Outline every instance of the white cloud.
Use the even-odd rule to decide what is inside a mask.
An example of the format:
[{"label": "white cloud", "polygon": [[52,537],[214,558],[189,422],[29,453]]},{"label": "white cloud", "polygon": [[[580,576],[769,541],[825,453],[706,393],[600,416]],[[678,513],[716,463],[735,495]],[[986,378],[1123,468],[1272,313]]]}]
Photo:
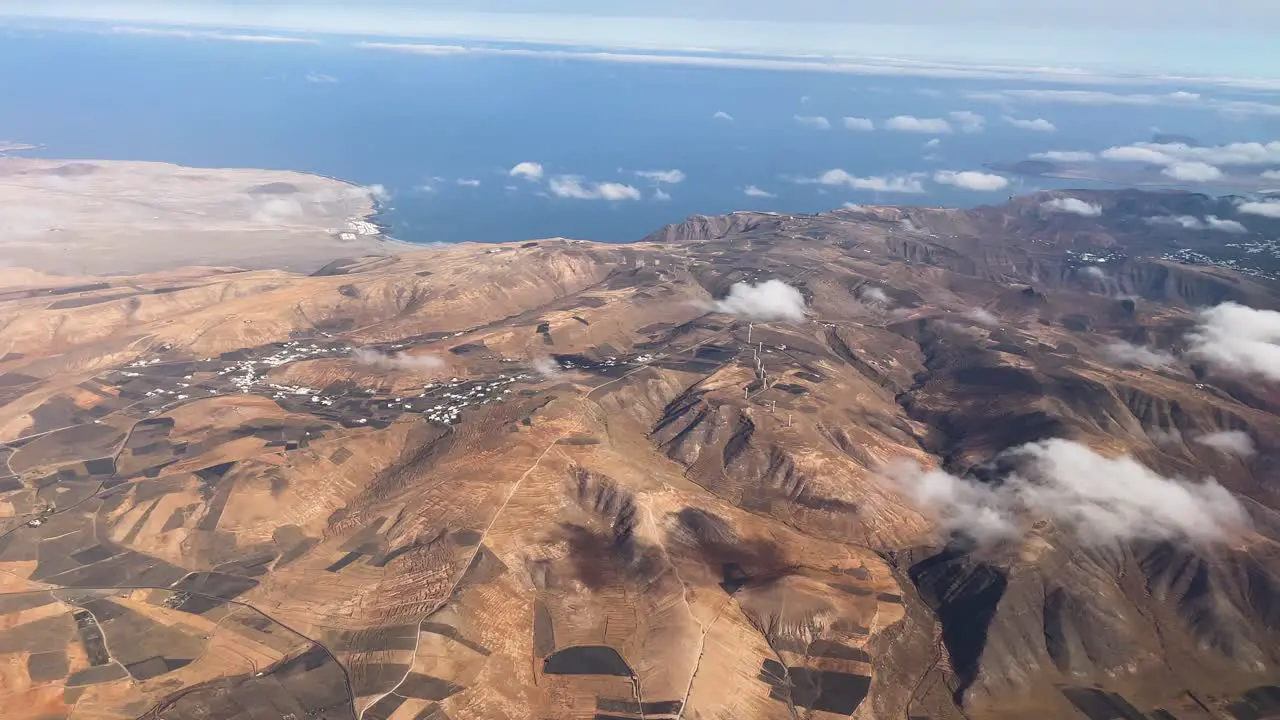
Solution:
[{"label": "white cloud", "polygon": [[1146,147],[1138,146],[1125,146],[1105,149],[1100,155],[1103,159],[1121,162],[1138,162],[1164,165],[1171,164],[1175,161],[1160,151]]},{"label": "white cloud", "polygon": [[1272,200],[1264,201],[1253,201],[1241,203],[1237,208],[1239,212],[1271,218],[1280,218],[1280,201]]},{"label": "white cloud", "polygon": [[1238,234],[1248,233],[1248,229],[1244,225],[1237,221],[1228,219],[1221,219],[1214,215],[1210,215],[1205,218],[1206,229]]},{"label": "white cloud", "polygon": [[1157,216],[1145,218],[1145,222],[1150,225],[1162,225],[1175,226],[1190,230],[1197,230],[1204,231],[1211,230],[1239,234],[1248,232],[1247,228],[1236,220],[1223,219],[1210,215],[1203,219],[1192,216]]},{"label": "white cloud", "polygon": [[857,117],[843,117],[842,122],[845,129],[853,131],[872,131],[875,127],[872,119]]},{"label": "white cloud", "polygon": [[1029,156],[1031,159],[1070,163],[1089,162],[1096,160],[1096,156],[1093,153],[1084,151],[1046,151],[1048,152],[1035,153]]},{"label": "white cloud", "polygon": [[933,179],[937,183],[949,185],[972,191],[997,191],[1005,188],[1010,184],[1007,179],[999,175],[974,171],[955,171],[943,170],[934,174]]},{"label": "white cloud", "polygon": [[943,530],[966,534],[983,543],[1018,538],[1022,519],[1045,518],[1073,533],[1082,544],[1101,545],[1135,539],[1209,542],[1228,540],[1249,529],[1248,515],[1231,493],[1211,478],[1195,482],[1160,475],[1129,457],[1109,458],[1070,440],[1055,439],[1014,448],[1004,454],[1022,465],[998,484],[953,476],[940,469],[924,470],[909,462],[890,463],[884,474],[923,510],[936,516]]},{"label": "white cloud", "polygon": [[868,209],[863,205],[851,202],[844,202],[841,207],[846,210],[855,211],[865,211]]},{"label": "white cloud", "polygon": [[713,309],[718,312],[736,315],[753,320],[768,322],[782,320],[801,323],[805,317],[805,301],[799,290],[779,280],[767,280],[757,285],[741,282],[733,284],[727,297],[714,303]]},{"label": "white cloud", "polygon": [[988,310],[981,308],[973,308],[965,312],[965,317],[978,324],[988,327],[997,327],[1000,323],[999,319]]},{"label": "white cloud", "polygon": [[459,178],[455,181],[457,185],[467,187],[478,187],[482,184],[480,180],[476,179],[463,178]]},{"label": "white cloud", "polygon": [[383,184],[373,184],[356,189],[357,191],[365,193],[371,199],[376,202],[386,204],[391,198],[391,193]]},{"label": "white cloud", "polygon": [[827,117],[817,116],[805,116],[795,115],[793,117],[794,121],[803,126],[815,129],[824,130],[830,130],[832,126]]},{"label": "white cloud", "polygon": [[714,119],[732,122],[734,121],[734,117],[728,113],[723,111],[717,111],[712,117]]},{"label": "white cloud", "polygon": [[319,40],[310,38],[268,35],[207,33],[202,36],[215,40],[237,42],[275,44],[319,44]]},{"label": "white cloud", "polygon": [[1187,335],[1189,343],[1188,354],[1203,361],[1218,371],[1239,376],[1254,376],[1280,383],[1280,312],[1254,309],[1231,301],[1200,311],[1199,327]]},{"label": "white cloud", "polygon": [[1180,445],[1184,442],[1182,434],[1176,427],[1167,430],[1159,427],[1145,428],[1145,432],[1154,444],[1167,447],[1168,446]]},{"label": "white cloud", "polygon": [[[1102,85],[1129,84],[1141,81],[1133,76],[1119,77],[1082,71],[1076,68],[1028,67],[985,64],[965,64],[884,58],[870,60],[847,57],[778,55],[763,57],[751,57],[736,53],[719,55],[703,51],[691,52],[677,48],[639,52],[628,51],[623,43],[614,45],[619,49],[605,50],[566,49],[550,47],[511,47],[444,45],[421,43],[359,42],[357,47],[373,50],[408,53],[434,57],[467,54],[615,63],[634,63],[665,66],[689,66],[799,72],[811,72],[889,77],[913,77],[996,80],[1018,80]],[[1274,90],[1278,83],[1265,79],[1211,78],[1214,84],[1238,88]],[[548,46],[564,42],[563,22],[556,22],[554,32],[539,39]],[[1007,97],[1000,93],[973,93],[970,97],[987,100]],[[1192,93],[1170,93],[1156,98],[1164,98],[1163,102],[1172,103]],[[507,35],[489,39],[540,41],[525,34],[515,37]],[[1157,76],[1148,79],[1166,84],[1180,78]],[[576,42],[603,44],[594,34],[591,39]],[[740,49],[740,43],[734,42],[735,49]],[[705,29],[698,37],[705,37]]]},{"label": "white cloud", "polygon": [[532,360],[531,364],[534,370],[547,379],[554,379],[564,375],[563,369],[556,361],[548,357],[537,357]]},{"label": "white cloud", "polygon": [[1153,369],[1166,368],[1174,362],[1174,357],[1166,352],[1152,349],[1123,341],[1116,340],[1103,347],[1102,354],[1107,361],[1117,365],[1130,366],[1140,366]]},{"label": "white cloud", "polygon": [[746,196],[758,198],[773,198],[777,196],[773,193],[769,192],[753,185],[748,185],[743,191]]},{"label": "white cloud", "polygon": [[686,178],[685,173],[678,169],[673,169],[669,170],[634,171],[636,176],[650,180],[656,183],[677,184],[683,182]]},{"label": "white cloud", "polygon": [[554,197],[584,200],[595,200],[599,199],[612,201],[637,200],[641,199],[641,192],[633,186],[613,182],[593,183],[584,181],[580,176],[570,175],[560,175],[551,178],[548,187],[549,191]]},{"label": "white cloud", "polygon": [[1201,162],[1187,162],[1185,163],[1177,163],[1162,170],[1162,174],[1179,181],[1188,182],[1209,182],[1221,179],[1224,175],[1217,167]]},{"label": "white cloud", "polygon": [[1241,431],[1221,431],[1202,435],[1195,438],[1195,442],[1208,446],[1222,453],[1235,455],[1241,457],[1250,457],[1256,453],[1256,448],[1253,439],[1248,433]]},{"label": "white cloud", "polygon": [[[1110,148],[1100,154],[1105,160],[1139,162],[1170,167],[1183,165],[1222,167],[1244,167],[1280,164],[1280,140],[1266,143],[1252,142],[1241,142],[1215,146],[1195,147],[1179,143],[1140,143]],[[1199,167],[1200,172],[1209,172]]]},{"label": "white cloud", "polygon": [[301,219],[306,213],[302,203],[298,199],[291,197],[270,197],[261,201],[253,211],[250,219],[255,222],[275,225],[284,224]]},{"label": "white cloud", "polygon": [[868,286],[861,289],[859,293],[859,298],[864,302],[885,307],[892,307],[894,303],[888,295],[880,287]]},{"label": "white cloud", "polygon": [[942,142],[940,138],[934,138],[924,143],[923,147],[928,148],[935,148],[940,146]]},{"label": "white cloud", "polygon": [[1040,207],[1051,212],[1059,212],[1073,214],[1085,217],[1098,217],[1103,213],[1100,205],[1083,201],[1079,199],[1067,197],[1068,198],[1055,198],[1041,203]]},{"label": "white cloud", "polygon": [[305,78],[308,82],[320,84],[335,84],[339,82],[339,79],[333,76],[321,73],[313,73],[315,72],[306,74]]},{"label": "white cloud", "polygon": [[668,201],[672,199],[672,196],[660,187],[654,190],[652,197],[654,201]]},{"label": "white cloud", "polygon": [[971,134],[983,132],[986,124],[986,118],[982,115],[969,111],[954,111],[949,113],[949,117],[958,125],[962,133]]},{"label": "white cloud", "polygon": [[526,161],[518,163],[507,173],[511,177],[519,177],[529,181],[537,181],[543,178],[544,172],[543,166],[537,162]]},{"label": "white cloud", "polygon": [[1004,121],[1015,128],[1032,131],[1049,133],[1056,132],[1057,128],[1054,124],[1042,118],[1030,119],[1020,119],[1008,116],[1004,116]]},{"label": "white cloud", "polygon": [[890,118],[883,123],[883,127],[888,130],[903,132],[934,134],[949,134],[953,132],[951,125],[945,119],[937,118],[922,118],[906,115],[901,115]]},{"label": "white cloud", "polygon": [[1265,180],[1273,180],[1280,181],[1280,170],[1268,170],[1261,173],[1260,177]]},{"label": "white cloud", "polygon": [[1007,90],[996,93],[970,93],[969,98],[983,100],[1016,99],[1038,102],[1095,106],[1118,105],[1152,106],[1157,105],[1193,105],[1201,102],[1201,95],[1194,93],[1179,91],[1163,94],[1126,94],[1101,91],[1079,90]]},{"label": "white cloud", "polygon": [[111,28],[110,33],[156,37],[166,37],[234,42],[276,44],[319,44],[320,40],[313,38],[275,35],[223,33],[174,28],[161,28],[121,26]]},{"label": "white cloud", "polygon": [[388,355],[372,349],[358,348],[351,353],[351,357],[359,364],[386,370],[401,370],[411,372],[421,372],[437,370],[445,366],[445,362],[437,356],[431,355],[414,355],[403,353]]},{"label": "white cloud", "polygon": [[796,181],[802,184],[819,184],[831,186],[846,186],[852,189],[879,192],[915,194],[924,193],[925,189],[918,176],[879,176],[861,177],[855,176],[842,169],[832,169],[813,179],[805,178]]}]

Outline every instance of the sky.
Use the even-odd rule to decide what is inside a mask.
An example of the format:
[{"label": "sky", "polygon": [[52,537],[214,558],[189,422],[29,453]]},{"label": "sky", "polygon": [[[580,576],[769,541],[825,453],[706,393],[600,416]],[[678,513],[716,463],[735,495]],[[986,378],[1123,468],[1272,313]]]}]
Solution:
[{"label": "sky", "polygon": [[412,0],[202,0],[159,2],[148,0],[0,0],[0,16],[176,25],[206,25],[309,33],[470,38],[591,45],[891,57],[925,60],[1067,66],[1128,72],[1280,78],[1280,3],[1270,0],[979,0],[691,0]]}]

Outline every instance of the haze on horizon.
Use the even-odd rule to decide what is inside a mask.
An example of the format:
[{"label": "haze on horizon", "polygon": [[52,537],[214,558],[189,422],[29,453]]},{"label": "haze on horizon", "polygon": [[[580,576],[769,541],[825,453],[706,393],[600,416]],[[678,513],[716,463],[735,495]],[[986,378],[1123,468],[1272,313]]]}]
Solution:
[{"label": "haze on horizon", "polygon": [[585,0],[420,0],[373,0],[357,4],[335,0],[203,0],[181,4],[139,0],[50,0],[0,0],[0,18],[235,27],[294,32],[386,36],[426,36],[616,46],[893,57],[937,61],[1064,65],[1121,72],[1174,73],[1280,78],[1280,56],[1272,44],[1280,26],[1280,4],[1263,0],[1227,0],[1211,4],[1198,0],[1083,0],[1069,4],[1048,0],[908,0],[893,4],[854,0],[800,0],[784,3],[773,0],[621,0],[606,5]]}]

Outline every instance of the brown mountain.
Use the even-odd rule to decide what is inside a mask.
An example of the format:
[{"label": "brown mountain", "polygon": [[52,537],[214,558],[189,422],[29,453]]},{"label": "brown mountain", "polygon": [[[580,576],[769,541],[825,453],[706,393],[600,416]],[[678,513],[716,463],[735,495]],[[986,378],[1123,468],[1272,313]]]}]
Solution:
[{"label": "brown mountain", "polygon": [[[1199,195],[1115,191],[1032,196],[977,210],[872,207],[805,216],[752,213],[693,218],[629,246],[552,239],[515,245],[473,245],[331,262],[314,275],[226,268],[67,280],[27,273],[0,300],[0,679],[5,717],[289,718],[595,718],[1259,718],[1280,716],[1280,392],[1267,367],[1241,365],[1238,353],[1266,353],[1265,312],[1219,327],[1198,308],[1228,302],[1267,311],[1280,303],[1262,252],[1233,271],[1229,243],[1263,243],[1270,226]],[[1172,227],[1146,218],[1213,215],[1242,222],[1244,232]],[[1169,259],[1183,249],[1205,256],[1198,265]],[[1044,204],[1071,197],[1083,214]]]}]

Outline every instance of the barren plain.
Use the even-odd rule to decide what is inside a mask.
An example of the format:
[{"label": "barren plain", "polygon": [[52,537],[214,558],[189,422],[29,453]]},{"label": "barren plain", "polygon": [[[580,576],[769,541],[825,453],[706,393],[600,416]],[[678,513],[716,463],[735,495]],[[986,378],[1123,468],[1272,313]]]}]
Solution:
[{"label": "barren plain", "polygon": [[356,232],[350,221],[362,222],[373,214],[378,189],[361,187],[313,175],[283,171],[191,168],[152,162],[38,160],[0,155],[0,257],[8,265],[64,275],[136,274],[188,265],[278,268],[308,273],[331,258],[346,255],[390,254],[401,244]]}]

